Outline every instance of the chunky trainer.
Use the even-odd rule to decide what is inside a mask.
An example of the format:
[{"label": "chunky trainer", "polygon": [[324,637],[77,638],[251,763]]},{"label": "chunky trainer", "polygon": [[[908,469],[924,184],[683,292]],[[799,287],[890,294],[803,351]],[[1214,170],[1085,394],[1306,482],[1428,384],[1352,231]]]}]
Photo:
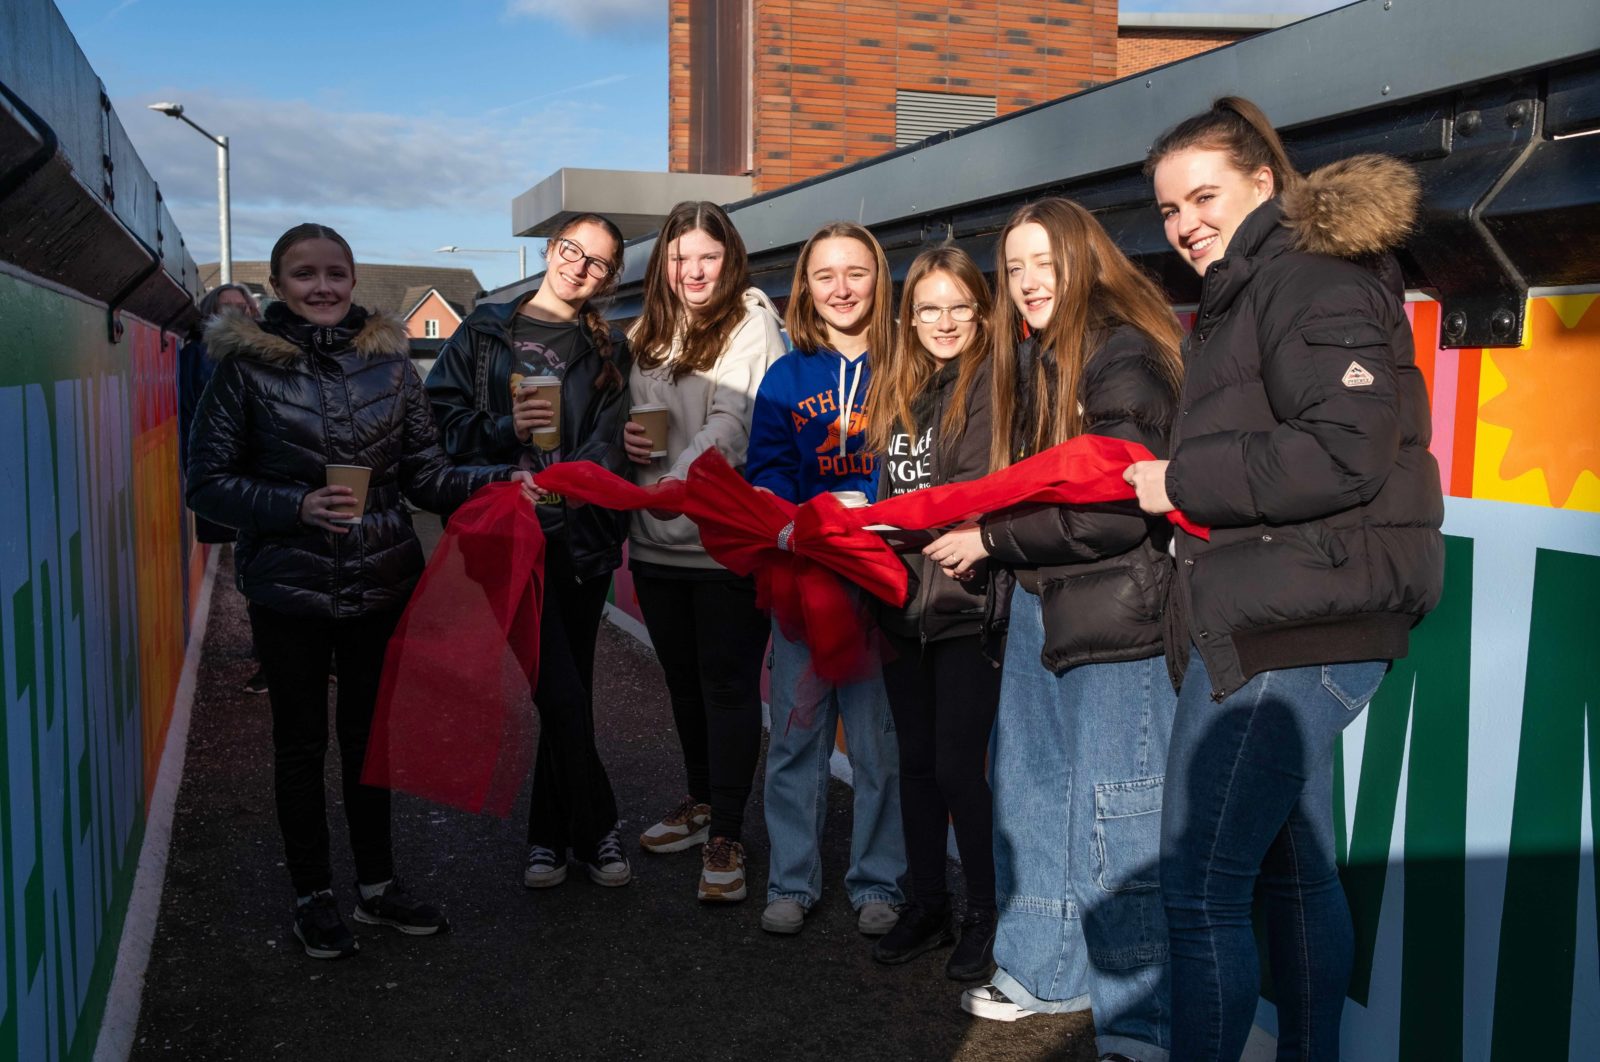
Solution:
[{"label": "chunky trainer", "polygon": [[1030,1016],[1036,1013],[1021,1008],[991,983],[966,990],[962,995],[961,1004],[963,1010],[978,1017],[1001,1022],[1013,1022]]},{"label": "chunky trainer", "polygon": [[897,923],[899,915],[894,906],[882,901],[869,901],[862,905],[858,913],[857,929],[860,933],[867,936],[882,936],[890,932]]},{"label": "chunky trainer", "polygon": [[996,913],[994,909],[975,910],[969,907],[961,923],[960,940],[946,963],[946,977],[956,981],[970,981],[987,980],[994,972],[993,948],[996,930]]},{"label": "chunky trainer", "polygon": [[704,902],[736,902],[745,900],[747,893],[744,865],[744,850],[741,843],[725,837],[718,836],[710,839],[702,850],[703,867],[698,887],[698,899]]},{"label": "chunky trainer", "polygon": [[805,910],[797,901],[790,899],[778,899],[768,903],[760,919],[760,927],[766,932],[779,935],[794,935],[800,933],[804,926]]},{"label": "chunky trainer", "polygon": [[565,881],[568,873],[568,861],[564,855],[559,855],[552,849],[538,845],[531,845],[529,851],[523,877],[524,886],[531,889],[554,887]]},{"label": "chunky trainer", "polygon": [[708,804],[698,802],[691,796],[686,796],[680,804],[640,836],[640,845],[647,852],[663,854],[681,851],[705,842],[708,838],[711,810]]},{"label": "chunky trainer", "polygon": [[622,849],[618,829],[614,827],[598,842],[595,859],[587,862],[589,877],[594,883],[608,887],[617,887],[625,885],[631,880],[631,867]]},{"label": "chunky trainer", "polygon": [[948,901],[935,909],[926,908],[914,901],[900,911],[898,920],[889,931],[878,940],[873,949],[873,960],[888,965],[896,965],[907,962],[937,948],[951,946],[955,941]]},{"label": "chunky trainer", "polygon": [[389,926],[409,935],[432,935],[449,929],[448,920],[437,907],[413,897],[397,877],[390,881],[381,893],[369,897],[360,895],[352,915],[357,921],[368,924]]},{"label": "chunky trainer", "polygon": [[302,944],[307,955],[315,959],[333,960],[352,956],[359,952],[359,946],[339,912],[331,890],[324,890],[314,894],[308,902],[297,905],[294,915],[293,932]]}]

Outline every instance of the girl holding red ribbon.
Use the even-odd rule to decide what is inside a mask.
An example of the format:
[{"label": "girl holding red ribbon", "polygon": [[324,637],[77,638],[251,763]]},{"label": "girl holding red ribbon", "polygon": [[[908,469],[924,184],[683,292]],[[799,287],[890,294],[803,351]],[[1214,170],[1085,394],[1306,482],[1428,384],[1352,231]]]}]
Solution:
[{"label": "girl holding red ribbon", "polygon": [[[913,895],[895,927],[873,948],[876,961],[895,965],[956,941],[946,877],[947,831],[953,824],[966,884],[966,906],[959,943],[945,967],[952,980],[984,979],[991,971],[995,922],[992,802],[985,763],[1000,691],[999,646],[990,644],[994,623],[994,596],[1010,594],[1008,573],[981,564],[964,579],[949,579],[931,557],[906,553],[909,599],[903,608],[879,610],[888,649],[883,669],[900,757],[901,812]],[[869,399],[868,445],[880,456],[880,500],[950,483],[976,480],[988,473],[990,441],[990,288],[975,262],[959,248],[943,247],[918,256],[905,278],[894,358],[874,379]]]},{"label": "girl holding red ribbon", "polygon": [[[821,893],[820,843],[836,724],[842,719],[853,776],[854,817],[851,865],[844,880],[862,933],[881,937],[895,925],[905,859],[899,809],[898,758],[881,669],[875,666],[852,682],[826,683],[815,674],[808,647],[774,622],[770,733],[765,790],[766,819],[771,849],[767,903],[760,925],[770,933],[796,934]],[[852,222],[832,222],[815,232],[797,258],[785,323],[795,349],[770,367],[757,393],[746,472],[749,483],[796,504],[828,491],[855,495],[847,500],[863,505],[874,486],[875,458],[866,445],[866,401],[876,363],[889,355],[893,340],[892,281],[884,251],[868,230]]]},{"label": "girl holding red ribbon", "polygon": [[[1132,509],[1025,505],[985,517],[978,530],[953,532],[929,549],[958,578],[983,557],[1016,573],[993,756],[997,898],[1000,907],[993,982],[963,995],[965,1010],[1001,1021],[1092,1006],[1101,1056],[1163,1060],[1168,1048],[1166,930],[1157,870],[1165,756],[1175,697],[1162,657],[1162,616],[1171,575],[1168,525]],[[1085,432],[1132,441],[1163,454],[1181,377],[1178,325],[1159,289],[1125,257],[1087,209],[1064,199],[1044,199],[1017,210],[1000,234],[998,269],[1008,288],[995,313],[992,463],[997,469]]]},{"label": "girl holding red ribbon", "polygon": [[[761,723],[760,675],[769,624],[757,605],[754,579],[736,575],[708,556],[696,524],[675,512],[639,510],[633,514],[629,559],[640,608],[665,677],[685,765],[687,796],[639,838],[645,852],[670,853],[704,844],[697,896],[703,902],[737,902],[747,897],[741,829],[760,753]],[[631,405],[666,407],[669,417],[665,438],[654,439],[634,420],[626,424],[625,446],[641,483],[683,482],[694,459],[714,448],[735,469],[744,464],[756,391],[767,370],[785,351],[775,307],[761,290],[750,287],[744,243],[723,209],[711,202],[678,203],[662,225],[644,280],[644,307],[631,336],[637,359],[630,385]]]}]

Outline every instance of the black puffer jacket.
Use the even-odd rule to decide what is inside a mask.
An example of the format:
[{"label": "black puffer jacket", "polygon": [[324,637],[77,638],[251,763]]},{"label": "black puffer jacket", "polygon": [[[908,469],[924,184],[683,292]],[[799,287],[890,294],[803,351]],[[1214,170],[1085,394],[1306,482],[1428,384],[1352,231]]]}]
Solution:
[{"label": "black puffer jacket", "polygon": [[[355,309],[335,328],[314,327],[275,302],[260,325],[240,315],[221,315],[206,330],[207,347],[219,364],[197,410],[191,440],[187,502],[198,515],[238,530],[235,563],[239,588],[250,601],[287,614],[345,618],[405,605],[425,560],[400,493],[426,510],[458,507],[478,486],[510,476],[510,468],[455,469],[437,444],[435,427],[417,374],[409,362],[407,336],[397,320]],[[300,522],[303,497],[326,484],[326,464],[367,465],[372,471],[363,520],[348,535],[337,535]]]},{"label": "black puffer jacket", "polygon": [[[515,435],[511,412],[510,376],[514,365],[509,329],[520,302],[480,305],[467,317],[444,346],[424,385],[440,428],[444,449],[459,463],[516,463],[527,450]],[[592,343],[564,371],[561,392],[561,458],[565,461],[589,460],[623,477],[631,475],[622,440],[629,409],[627,380],[632,358],[624,334],[611,331],[611,358],[623,380],[622,387],[597,391],[595,384],[602,362]],[[579,581],[608,575],[620,565],[628,528],[628,515],[592,505],[568,507],[564,503],[561,524]]]},{"label": "black puffer jacket", "polygon": [[[1010,590],[1010,573],[997,565],[984,564],[973,578],[962,582],[943,573],[937,563],[918,553],[901,554],[908,568],[908,602],[902,609],[880,608],[880,621],[889,632],[925,643],[957,637],[1003,633],[1004,622],[1001,600]],[[988,472],[990,433],[990,372],[986,361],[975,373],[967,395],[962,433],[952,438],[942,433],[946,410],[953,399],[960,369],[955,361],[944,364],[912,406],[920,434],[932,428],[935,442],[927,456],[931,466],[928,487],[979,479]],[[889,463],[897,459],[894,455],[879,455],[879,501],[892,497]],[[904,432],[904,425],[896,423],[896,431]]]},{"label": "black puffer jacket", "polygon": [[[1189,624],[1171,655],[1185,657],[1189,636],[1199,646],[1219,700],[1262,670],[1404,656],[1410,627],[1438,602],[1443,580],[1442,495],[1438,468],[1428,449],[1431,425],[1424,382],[1416,368],[1398,268],[1386,253],[1410,228],[1417,199],[1417,178],[1403,162],[1364,155],[1323,168],[1285,196],[1258,207],[1235,231],[1225,256],[1206,270],[1195,329],[1186,345],[1186,379],[1166,483],[1171,502],[1213,530],[1209,543],[1178,534],[1179,587]],[[1368,256],[1361,264],[1332,255]]]},{"label": "black puffer jacket", "polygon": [[[1166,551],[1170,535],[1167,522],[1112,508],[1100,510],[1037,504],[991,515],[983,520],[983,539],[993,560],[1013,567],[1024,588],[1040,595],[1045,628],[1044,667],[1056,673],[1081,664],[1146,659],[1162,652],[1163,616],[1173,569]],[[1175,398],[1146,335],[1128,325],[1110,328],[1086,363],[1080,388],[1087,433],[1139,442],[1162,457],[1175,408]],[[1019,379],[1030,379],[1038,347],[1031,338],[1018,346]],[[1019,427],[1030,415],[1019,409]]]}]

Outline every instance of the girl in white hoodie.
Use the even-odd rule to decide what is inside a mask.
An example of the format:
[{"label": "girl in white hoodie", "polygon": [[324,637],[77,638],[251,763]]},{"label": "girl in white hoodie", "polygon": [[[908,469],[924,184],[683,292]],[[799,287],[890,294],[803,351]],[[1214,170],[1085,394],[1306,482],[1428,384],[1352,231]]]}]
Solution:
[{"label": "girl in white hoodie", "polygon": [[[641,610],[666,679],[684,757],[688,792],[678,805],[640,837],[646,852],[678,852],[704,842],[698,897],[705,902],[738,902],[747,896],[741,829],[759,755],[761,727],[760,672],[769,624],[756,605],[753,580],[735,576],[708,556],[690,519],[635,513],[630,536],[630,564]],[[630,336],[637,360],[630,384],[632,405],[663,404],[670,414],[666,440],[651,440],[636,420],[626,426],[625,446],[643,484],[684,478],[692,461],[714,446],[735,469],[745,464],[755,394],[768,366],[786,352],[776,311],[764,293],[749,286],[745,245],[724,210],[710,202],[678,203],[663,225],[646,272],[644,309]]]}]

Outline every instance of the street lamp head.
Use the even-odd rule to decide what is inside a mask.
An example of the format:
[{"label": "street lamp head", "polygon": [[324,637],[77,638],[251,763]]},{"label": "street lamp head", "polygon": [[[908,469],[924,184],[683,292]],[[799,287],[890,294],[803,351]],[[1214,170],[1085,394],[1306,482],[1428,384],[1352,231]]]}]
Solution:
[{"label": "street lamp head", "polygon": [[183,115],[184,109],[181,104],[163,101],[147,105],[147,108],[161,113],[171,117],[177,118]]}]

